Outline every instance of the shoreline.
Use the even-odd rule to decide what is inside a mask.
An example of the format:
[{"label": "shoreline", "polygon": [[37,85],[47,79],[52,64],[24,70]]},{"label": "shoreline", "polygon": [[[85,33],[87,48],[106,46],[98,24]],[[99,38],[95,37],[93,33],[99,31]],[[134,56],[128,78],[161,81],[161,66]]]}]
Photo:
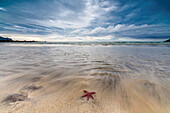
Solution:
[{"label": "shoreline", "polygon": [[[170,48],[165,46],[153,47],[146,46],[142,47],[130,46],[132,47],[120,46],[111,46],[107,47],[103,46],[73,46],[66,46],[60,45],[51,47],[44,45],[38,46],[33,43],[32,46],[22,43],[25,47],[15,46],[21,44],[1,44],[0,51],[0,70],[0,112],[5,113],[9,112],[16,113],[33,113],[37,112],[44,113],[88,113],[143,113],[169,113],[170,98],[169,73],[170,66],[169,62]],[[80,98],[84,94],[84,90],[91,92],[96,92],[93,99],[87,100],[87,98]]]}]

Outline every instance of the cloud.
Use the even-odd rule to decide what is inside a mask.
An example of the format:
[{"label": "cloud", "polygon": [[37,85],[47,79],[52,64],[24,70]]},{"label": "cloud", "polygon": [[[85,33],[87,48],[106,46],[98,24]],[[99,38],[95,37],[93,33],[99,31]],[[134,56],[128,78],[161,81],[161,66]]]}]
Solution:
[{"label": "cloud", "polygon": [[114,25],[106,27],[97,27],[93,29],[89,30],[87,29],[83,29],[79,30],[81,29],[73,31],[72,34],[76,34],[76,35],[80,34],[85,35],[95,35],[99,34],[97,35],[101,34],[99,35],[106,34],[104,35],[112,34],[116,32],[120,32],[124,31],[137,29],[146,28],[149,26],[146,24],[138,26],[137,26],[133,24],[129,25],[122,24],[118,24],[116,25],[114,27]]},{"label": "cloud", "polygon": [[35,0],[19,0],[13,1],[9,0],[5,0],[0,6],[0,33],[3,34],[19,37],[23,36],[28,38],[30,35],[30,41],[34,37],[38,39],[38,36],[42,40],[79,40],[109,40],[121,40],[126,38],[130,40],[135,39],[164,39],[169,37],[170,27],[170,18],[168,6],[163,3],[160,3],[163,5],[159,5],[160,2],[152,0],[147,2],[132,0],[131,1],[125,0]]},{"label": "cloud", "polygon": [[5,11],[7,10],[1,7],[0,8],[1,11]]},{"label": "cloud", "polygon": [[[94,37],[94,36],[98,37],[102,37],[111,36],[116,37],[117,40],[119,40],[119,38],[125,39],[125,37],[129,37],[127,39],[145,39],[159,39],[164,38],[164,39],[169,37],[169,35],[170,27],[166,25],[159,24],[155,25],[146,25],[148,24],[141,25],[129,24],[131,25],[121,24],[119,24],[115,25],[114,27],[114,25],[106,27],[97,27],[93,29],[89,30],[90,29],[82,29],[76,30],[71,33],[73,37],[78,35],[83,36],[90,36]],[[115,38],[114,39],[115,41]]]},{"label": "cloud", "polygon": [[[103,16],[104,16],[109,12],[115,10],[116,10],[117,7],[113,4],[111,5],[109,1],[104,1],[100,2],[96,0],[95,1],[91,0],[85,0],[83,3],[83,10],[81,10],[81,8],[77,10],[73,10],[67,7],[69,6],[65,5],[67,6],[60,5],[62,4],[58,5],[62,8],[62,11],[61,11],[57,9],[56,10],[55,12],[50,12],[52,13],[51,16],[54,15],[53,18],[39,19],[35,19],[29,20],[33,23],[41,25],[48,27],[59,27],[65,29],[69,28],[73,29],[78,28],[76,29],[81,28],[91,26],[92,22],[96,21],[97,20]],[[77,7],[73,5],[72,7]],[[57,15],[56,13],[57,11]]]}]

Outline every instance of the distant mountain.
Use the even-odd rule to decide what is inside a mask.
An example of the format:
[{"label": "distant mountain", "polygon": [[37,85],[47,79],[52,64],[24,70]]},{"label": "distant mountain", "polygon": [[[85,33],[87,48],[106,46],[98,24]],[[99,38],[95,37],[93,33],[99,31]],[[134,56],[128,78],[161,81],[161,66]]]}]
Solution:
[{"label": "distant mountain", "polygon": [[0,37],[0,42],[9,42],[14,41],[10,38],[5,38],[1,36]]},{"label": "distant mountain", "polygon": [[167,40],[163,42],[170,42],[170,39]]},{"label": "distant mountain", "polygon": [[0,37],[0,42],[39,42],[37,41],[33,41],[35,40],[29,41],[23,40],[25,41],[19,40],[13,40],[10,38],[5,38],[1,36]]}]

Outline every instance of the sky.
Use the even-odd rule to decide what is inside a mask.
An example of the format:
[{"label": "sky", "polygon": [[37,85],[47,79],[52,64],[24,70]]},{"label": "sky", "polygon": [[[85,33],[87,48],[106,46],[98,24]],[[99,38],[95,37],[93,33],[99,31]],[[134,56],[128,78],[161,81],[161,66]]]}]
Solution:
[{"label": "sky", "polygon": [[18,40],[27,40],[50,41],[158,41],[165,40],[170,38],[170,0],[0,0],[0,36],[9,37]]}]

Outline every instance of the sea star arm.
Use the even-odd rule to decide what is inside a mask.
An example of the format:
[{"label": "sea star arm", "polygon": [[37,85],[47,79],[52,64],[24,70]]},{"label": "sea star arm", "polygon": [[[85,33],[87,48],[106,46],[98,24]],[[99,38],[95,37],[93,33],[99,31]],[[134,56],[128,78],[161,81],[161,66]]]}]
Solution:
[{"label": "sea star arm", "polygon": [[88,101],[89,101],[90,95],[88,93],[87,100]]},{"label": "sea star arm", "polygon": [[84,90],[85,93],[90,93],[86,90]]},{"label": "sea star arm", "polygon": [[84,97],[88,95],[88,93],[87,93],[82,96],[83,97]]},{"label": "sea star arm", "polygon": [[90,94],[96,94],[96,92],[90,92]]},{"label": "sea star arm", "polygon": [[88,95],[93,99],[94,99],[92,95]]}]

